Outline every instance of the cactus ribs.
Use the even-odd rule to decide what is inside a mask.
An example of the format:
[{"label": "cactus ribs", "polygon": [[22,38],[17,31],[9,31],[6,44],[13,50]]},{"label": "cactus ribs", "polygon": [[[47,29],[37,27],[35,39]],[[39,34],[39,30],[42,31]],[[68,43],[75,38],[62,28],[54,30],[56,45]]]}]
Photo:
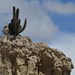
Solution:
[{"label": "cactus ribs", "polygon": [[15,7],[13,7],[13,17],[11,21],[11,23],[9,23],[8,28],[9,28],[9,32],[10,34],[16,36],[20,34],[18,33],[21,33],[25,28],[27,23],[27,19],[25,19],[24,26],[22,28],[20,25],[19,12],[19,8],[15,9]]}]

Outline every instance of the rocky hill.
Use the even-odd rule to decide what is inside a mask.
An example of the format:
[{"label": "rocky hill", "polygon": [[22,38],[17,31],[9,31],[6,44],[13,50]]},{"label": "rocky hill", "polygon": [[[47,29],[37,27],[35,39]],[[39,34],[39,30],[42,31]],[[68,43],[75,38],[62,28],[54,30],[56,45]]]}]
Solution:
[{"label": "rocky hill", "polygon": [[0,39],[0,75],[70,75],[72,68],[73,70],[73,65],[71,59],[72,58],[66,57],[66,55],[64,53],[56,49],[53,49],[47,46],[49,45],[46,44],[41,42],[39,43],[33,43],[31,39],[28,37],[23,37],[19,35],[14,39],[14,36],[10,35],[8,32],[8,28],[9,27],[5,26],[3,32],[3,34]]}]

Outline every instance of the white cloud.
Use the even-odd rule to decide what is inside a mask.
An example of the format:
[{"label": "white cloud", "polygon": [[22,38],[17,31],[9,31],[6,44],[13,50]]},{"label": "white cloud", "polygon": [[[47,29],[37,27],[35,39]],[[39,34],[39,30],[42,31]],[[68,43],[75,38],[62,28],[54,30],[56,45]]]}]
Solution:
[{"label": "white cloud", "polygon": [[[20,34],[22,34],[24,36],[29,36],[33,39],[39,42],[40,41],[45,42],[49,42],[49,41],[54,34],[55,34],[58,29],[57,30],[57,26],[54,25],[53,21],[49,18],[47,13],[41,8],[39,0],[31,0],[30,2],[27,0],[23,1],[25,0],[17,0],[19,1],[15,0],[1,0],[0,3],[0,17],[1,15],[0,20],[1,21],[0,24],[1,26],[5,25],[9,23],[12,17],[12,7],[15,6],[21,9],[20,10],[21,25],[25,24],[24,23],[24,19],[27,18],[28,22],[27,21],[27,26],[24,32]],[[6,15],[7,14],[9,15]]]},{"label": "white cloud", "polygon": [[58,0],[53,0],[55,1],[51,0],[45,0],[47,1],[43,0],[43,5],[42,5],[44,9],[49,11],[52,12],[60,14],[65,14],[63,15],[68,14],[75,14],[75,4],[71,2],[66,3],[62,3],[62,2]]},{"label": "white cloud", "polygon": [[[56,48],[62,51],[66,54],[66,56],[71,58],[73,62],[74,66],[75,64],[75,34],[61,33],[58,35],[56,35],[55,39],[51,41],[50,45],[49,46],[53,48]],[[73,75],[75,75],[75,69],[73,69],[72,74]]]}]

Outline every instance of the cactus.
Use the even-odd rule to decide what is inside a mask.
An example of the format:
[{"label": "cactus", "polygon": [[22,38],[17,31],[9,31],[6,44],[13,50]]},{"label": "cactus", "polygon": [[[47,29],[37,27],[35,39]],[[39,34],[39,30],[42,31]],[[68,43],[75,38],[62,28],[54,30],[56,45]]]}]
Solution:
[{"label": "cactus", "polygon": [[9,23],[8,28],[9,28],[9,32],[10,34],[16,36],[20,34],[18,33],[21,33],[25,28],[27,23],[27,19],[25,19],[24,26],[22,28],[20,25],[19,12],[19,8],[15,9],[15,7],[13,7],[13,17],[11,21],[11,23]]}]

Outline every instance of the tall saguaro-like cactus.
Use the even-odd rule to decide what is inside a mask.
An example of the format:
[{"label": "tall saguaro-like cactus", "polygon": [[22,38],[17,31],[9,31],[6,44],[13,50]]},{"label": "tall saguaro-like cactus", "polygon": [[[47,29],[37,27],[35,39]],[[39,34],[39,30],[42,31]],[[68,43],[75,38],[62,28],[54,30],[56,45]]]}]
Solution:
[{"label": "tall saguaro-like cactus", "polygon": [[13,7],[13,17],[11,21],[11,24],[10,22],[8,26],[9,28],[9,33],[12,35],[16,36],[20,33],[25,29],[27,23],[27,19],[25,19],[24,26],[22,28],[20,25],[19,12],[19,8],[15,9],[17,8]]}]

